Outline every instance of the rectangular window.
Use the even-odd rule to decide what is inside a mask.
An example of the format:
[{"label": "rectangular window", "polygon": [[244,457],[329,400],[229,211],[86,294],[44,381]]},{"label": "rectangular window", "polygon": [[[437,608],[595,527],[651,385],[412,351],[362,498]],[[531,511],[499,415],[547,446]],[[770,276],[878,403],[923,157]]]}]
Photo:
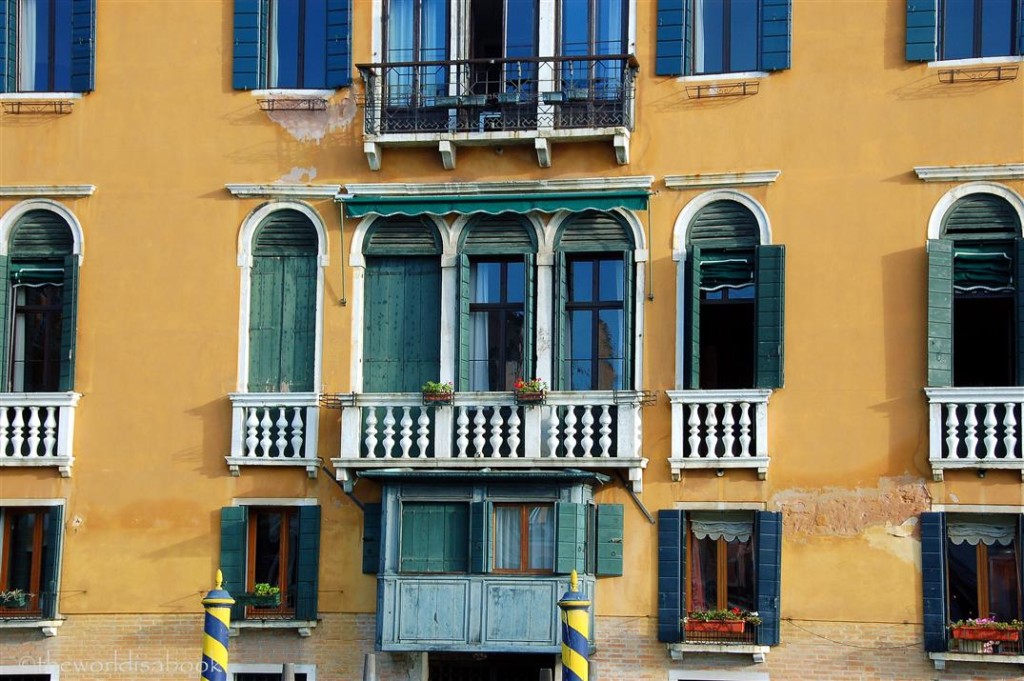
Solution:
[{"label": "rectangular window", "polygon": [[248,569],[247,591],[254,591],[257,584],[266,584],[280,589],[280,605],[276,607],[249,606],[246,616],[263,618],[270,617],[293,618],[295,613],[297,588],[297,564],[299,541],[299,526],[294,509],[252,508],[249,513],[248,538]]},{"label": "rectangular window", "polygon": [[[63,289],[61,284],[16,284],[14,288],[14,321],[12,353],[11,389],[15,392],[54,392],[59,390],[61,363]],[[26,274],[24,270],[14,276],[16,282],[19,274]],[[62,270],[58,270],[62,278]]]},{"label": "rectangular window", "polygon": [[1014,518],[1001,519],[998,515],[958,520],[953,517],[949,520],[946,544],[948,567],[949,620],[954,621],[981,618],[994,618],[1001,621],[1017,619],[1021,608],[1019,577],[1020,572],[1016,544],[1017,525]]},{"label": "rectangular window", "polygon": [[624,296],[624,262],[621,254],[600,256],[590,255],[573,257],[568,260],[568,295],[566,303],[566,373],[570,390],[623,390],[626,358]]},{"label": "rectangular window", "polygon": [[472,260],[470,264],[470,291],[469,318],[470,350],[469,369],[470,391],[511,391],[516,380],[524,377],[524,330],[526,285],[524,261],[520,258],[515,260]]},{"label": "rectangular window", "polygon": [[72,0],[18,0],[17,89],[23,92],[47,92],[68,91],[72,89],[71,81],[72,69]]},{"label": "rectangular window", "polygon": [[55,594],[50,592],[55,584],[56,556],[54,556],[59,512],[55,507],[41,508],[7,507],[0,510],[2,553],[0,565],[0,591],[17,593],[0,605],[0,618],[38,618],[44,615],[46,603],[55,601]]},{"label": "rectangular window", "polygon": [[705,389],[741,389],[754,387],[756,285],[754,281],[754,255],[752,250],[731,251],[703,251],[700,266],[700,388]]},{"label": "rectangular window", "polygon": [[957,59],[1014,55],[1014,28],[1017,22],[1018,3],[1013,0],[942,0],[940,19],[940,59]]},{"label": "rectangular window", "polygon": [[758,69],[759,0],[693,0],[694,19],[693,23],[694,73],[707,74],[751,71]]},{"label": "rectangular window", "polygon": [[554,508],[549,504],[496,504],[494,508],[493,527],[493,568],[494,572],[550,573],[554,566]]},{"label": "rectangular window", "polygon": [[742,514],[714,513],[693,513],[688,516],[688,567],[687,612],[693,612],[739,608],[746,611],[756,611],[754,571],[754,555],[752,539],[753,523],[749,516]]},{"label": "rectangular window", "polygon": [[326,49],[327,43],[326,0],[271,0],[270,8],[268,86],[274,88],[322,88],[326,80]]},{"label": "rectangular window", "polygon": [[469,564],[469,504],[462,502],[404,502],[402,505],[399,572],[435,573],[468,572]]}]

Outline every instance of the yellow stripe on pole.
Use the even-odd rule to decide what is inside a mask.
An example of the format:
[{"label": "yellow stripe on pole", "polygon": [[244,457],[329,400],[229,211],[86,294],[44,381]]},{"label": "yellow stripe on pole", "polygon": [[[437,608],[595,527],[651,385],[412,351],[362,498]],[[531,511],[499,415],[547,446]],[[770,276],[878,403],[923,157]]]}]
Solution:
[{"label": "yellow stripe on pole", "polygon": [[583,593],[579,591],[577,572],[571,572],[571,589],[559,600],[558,605],[561,610],[562,628],[562,653],[563,681],[589,681],[589,610],[590,602]]}]

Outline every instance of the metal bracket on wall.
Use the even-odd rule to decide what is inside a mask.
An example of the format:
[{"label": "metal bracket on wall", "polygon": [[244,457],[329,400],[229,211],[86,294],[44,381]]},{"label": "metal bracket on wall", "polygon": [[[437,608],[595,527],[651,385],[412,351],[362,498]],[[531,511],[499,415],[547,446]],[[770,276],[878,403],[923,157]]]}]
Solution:
[{"label": "metal bracket on wall", "polygon": [[1020,67],[1016,63],[1007,65],[998,65],[983,67],[942,70],[938,72],[939,81],[944,84],[971,82],[1006,81],[1016,79]]},{"label": "metal bracket on wall", "polygon": [[11,100],[2,102],[3,111],[7,114],[71,114],[75,101],[67,99],[48,99],[46,100]]},{"label": "metal bracket on wall", "polygon": [[261,110],[266,111],[324,111],[327,107],[327,99],[320,97],[303,98],[295,97],[270,97],[258,99],[258,103]]},{"label": "metal bracket on wall", "polygon": [[759,88],[759,81],[742,81],[719,83],[712,83],[686,86],[687,96],[691,99],[701,99],[717,97],[739,97],[757,95]]}]

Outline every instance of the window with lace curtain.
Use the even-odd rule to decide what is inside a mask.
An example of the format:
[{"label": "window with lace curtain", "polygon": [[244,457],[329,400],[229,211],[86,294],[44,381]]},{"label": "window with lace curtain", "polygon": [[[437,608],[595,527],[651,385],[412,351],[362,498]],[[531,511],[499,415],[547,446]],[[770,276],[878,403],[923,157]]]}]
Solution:
[{"label": "window with lace curtain", "polygon": [[554,507],[550,504],[495,504],[493,518],[493,572],[550,573],[554,566]]},{"label": "window with lace curtain", "polygon": [[687,612],[738,608],[749,611],[756,610],[754,576],[753,519],[751,514],[707,513],[692,513],[688,518],[687,539],[689,546]]}]

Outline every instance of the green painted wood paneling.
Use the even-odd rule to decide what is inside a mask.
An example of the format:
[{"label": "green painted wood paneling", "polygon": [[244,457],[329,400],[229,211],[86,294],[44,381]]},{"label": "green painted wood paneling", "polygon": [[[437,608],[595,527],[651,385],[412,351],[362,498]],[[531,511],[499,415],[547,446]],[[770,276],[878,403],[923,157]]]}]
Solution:
[{"label": "green painted wood paneling", "polygon": [[460,252],[470,254],[503,254],[528,253],[537,251],[535,238],[532,227],[524,215],[511,213],[504,213],[496,216],[482,216],[473,220],[467,227]]},{"label": "green painted wood paneling", "polygon": [[634,248],[631,232],[624,219],[616,214],[592,211],[587,211],[573,216],[560,228],[557,240],[557,248],[562,251],[620,251]]},{"label": "green painted wood paneling", "polygon": [[316,255],[318,251],[319,238],[314,226],[306,215],[296,210],[282,209],[273,212],[261,222],[253,238],[253,254],[258,256],[265,255]]},{"label": "green painted wood paneling", "polygon": [[399,570],[403,572],[445,573],[454,572],[467,572],[469,568],[470,526],[470,506],[464,502],[405,502],[402,506]]},{"label": "green painted wood paneling", "polygon": [[[221,512],[221,535],[219,568],[222,572],[224,589],[231,593],[242,593],[246,591],[246,539],[247,509],[243,507],[222,507]],[[232,607],[231,618],[236,621],[244,619],[244,607],[237,605]]]},{"label": "green painted wood paneling", "polygon": [[375,222],[368,232],[363,253],[368,256],[411,255],[439,255],[441,251],[441,240],[436,228],[425,217],[415,217],[398,216],[387,218],[382,218]]},{"label": "green painted wood paneling", "polygon": [[460,254],[458,271],[459,293],[458,342],[458,371],[457,390],[466,390],[470,389],[469,374],[469,364],[471,351],[470,334],[470,317],[471,289],[470,285],[471,273],[469,257],[465,254]]},{"label": "green painted wood paneling", "polygon": [[296,570],[296,581],[297,591],[295,603],[295,619],[302,621],[312,621],[317,619],[321,513],[321,508],[316,505],[303,505],[298,508],[298,552]]},{"label": "green painted wood paneling", "polygon": [[[74,255],[69,255],[64,257],[63,270],[61,333],[59,391],[72,391],[74,387],[77,328],[77,321],[79,277],[78,256]],[[0,290],[5,291],[6,287]]]},{"label": "green painted wood paneling", "polygon": [[689,335],[686,340],[687,356],[687,366],[686,370],[687,384],[688,389],[700,389],[700,309],[701,305],[700,284],[702,257],[701,248],[697,246],[692,246],[687,255],[687,322],[686,327]]},{"label": "green painted wood paneling", "polygon": [[73,250],[73,237],[70,227],[60,215],[48,210],[39,209],[28,211],[18,219],[9,240],[9,255],[18,258],[50,257],[70,255]]},{"label": "green painted wood paneling", "polygon": [[643,211],[648,207],[649,191],[645,189],[601,190],[586,192],[549,192],[529,194],[505,193],[488,195],[476,194],[456,196],[447,195],[429,196],[357,196],[347,199],[344,204],[348,217],[362,217],[372,214],[392,217],[399,216],[416,219],[425,214],[441,216],[452,214],[466,215],[480,213],[495,215],[509,212],[523,214],[531,212],[555,213],[563,210],[572,212],[595,211],[607,211],[617,208],[624,208],[635,211]]},{"label": "green painted wood paneling", "polygon": [[472,501],[470,505],[470,571],[474,573],[490,573],[492,563],[491,558],[491,520],[493,509],[491,502],[483,501]]},{"label": "green painted wood paneling", "polygon": [[[1018,238],[1014,241],[1015,269],[1015,296],[1016,318],[1016,352],[1017,386],[1024,386],[1024,239]],[[1024,544],[1020,550],[1024,552]]]},{"label": "green painted wood paneling", "polygon": [[942,222],[940,234],[942,238],[959,239],[1013,239],[1021,236],[1021,225],[1019,216],[1012,206],[1005,198],[992,194],[974,193],[957,200],[946,213]]},{"label": "green painted wood paneling", "polygon": [[555,566],[554,571],[558,574],[567,574],[574,570],[581,574],[585,573],[586,545],[586,532],[587,512],[586,505],[567,502],[557,502],[555,506],[556,524]]},{"label": "green painted wood paneling", "polygon": [[597,506],[597,530],[596,535],[597,547],[596,574],[600,576],[619,576],[623,574],[624,526],[624,510],[622,504],[602,504]]},{"label": "green painted wood paneling", "polygon": [[536,306],[536,284],[535,255],[527,252],[524,256],[525,287],[523,333],[523,378],[535,377],[536,369],[536,364],[534,352],[534,337]]},{"label": "green painted wood paneling", "polygon": [[46,525],[44,531],[44,545],[41,559],[40,576],[40,583],[42,592],[40,596],[40,607],[45,618],[51,619],[56,617],[58,608],[59,582],[59,570],[63,536],[63,506],[58,505],[49,507],[46,512]]},{"label": "green painted wood paneling", "polygon": [[732,248],[756,246],[760,241],[758,222],[749,209],[736,201],[728,200],[719,200],[711,203],[700,210],[693,219],[687,234],[687,244],[705,247]]},{"label": "green painted wood paneling", "polygon": [[685,512],[677,510],[663,509],[658,511],[658,560],[657,564],[658,594],[658,640],[667,643],[679,642],[683,635],[683,628],[679,623],[685,612],[685,589],[686,563]]},{"label": "green painted wood paneling", "polygon": [[936,57],[936,27],[938,19],[937,0],[907,0],[906,9],[906,16],[905,57],[907,61],[934,61]]},{"label": "green painted wood paneling", "polygon": [[0,390],[4,391],[9,390],[9,374],[10,334],[6,332],[10,325],[11,305],[11,294],[9,274],[10,268],[10,258],[5,255],[0,255]]},{"label": "green painted wood paneling", "polygon": [[297,256],[267,256],[254,256],[251,276],[249,392],[306,392],[313,391],[316,324],[317,261],[315,255]]},{"label": "green painted wood paneling", "polygon": [[781,388],[784,384],[784,324],[785,272],[785,247],[781,245],[764,245],[756,247],[756,333],[755,388]]},{"label": "green painted wood paneling", "polygon": [[758,645],[778,645],[780,640],[781,604],[780,604],[781,590],[782,513],[778,512],[760,511],[755,513],[756,556],[755,575],[757,594],[757,610],[763,621],[758,631]]},{"label": "green painted wood paneling", "polygon": [[381,553],[382,503],[365,504],[363,511],[363,544],[362,573],[367,574],[377,574],[382,570],[380,561]]},{"label": "green painted wood paneling", "polygon": [[927,652],[946,652],[948,631],[946,558],[947,530],[945,513],[925,512],[920,517],[921,553],[921,575],[922,581],[924,645]]},{"label": "green painted wood paneling", "polygon": [[953,241],[945,239],[928,240],[927,248],[928,256],[928,284],[927,369],[928,385],[932,387],[952,386],[953,382]]}]

